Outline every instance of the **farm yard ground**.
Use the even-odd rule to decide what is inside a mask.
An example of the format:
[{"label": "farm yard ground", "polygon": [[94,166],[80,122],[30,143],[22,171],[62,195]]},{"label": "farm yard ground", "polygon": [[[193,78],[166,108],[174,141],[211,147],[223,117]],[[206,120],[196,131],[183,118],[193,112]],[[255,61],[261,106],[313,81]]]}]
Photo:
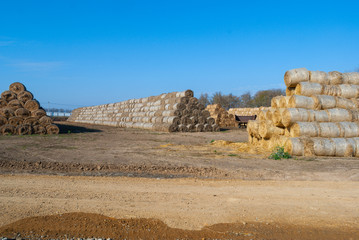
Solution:
[{"label": "farm yard ground", "polygon": [[[242,129],[232,129],[220,132],[198,133],[164,133],[135,129],[127,129],[62,122],[58,122],[62,134],[45,136],[0,136],[0,207],[2,214],[0,221],[0,236],[6,234],[11,238],[15,232],[24,235],[55,236],[59,237],[76,232],[83,237],[95,237],[95,232],[100,233],[96,226],[101,226],[101,237],[115,238],[120,235],[128,239],[152,237],[160,239],[172,238],[264,239],[359,239],[359,183],[359,160],[355,158],[337,158],[303,157],[277,161],[268,159],[269,153],[251,149],[246,145],[247,133]],[[232,144],[223,141],[237,142]]]}]

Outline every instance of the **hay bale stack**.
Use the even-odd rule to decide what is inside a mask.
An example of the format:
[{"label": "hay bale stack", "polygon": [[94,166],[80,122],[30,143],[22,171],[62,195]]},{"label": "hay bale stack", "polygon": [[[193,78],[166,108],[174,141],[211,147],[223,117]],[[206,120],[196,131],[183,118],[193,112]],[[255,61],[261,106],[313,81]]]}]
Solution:
[{"label": "hay bale stack", "polygon": [[231,114],[239,116],[252,116],[256,115],[258,116],[261,111],[265,111],[269,109],[269,107],[257,107],[255,108],[230,108],[228,111],[229,114]]},{"label": "hay bale stack", "polygon": [[[38,101],[35,100],[32,93],[26,90],[25,86],[19,82],[15,82],[10,85],[8,90],[1,93],[0,104],[0,135],[19,135],[42,134],[59,134],[59,128],[53,124],[51,118],[47,117],[45,111],[41,107]],[[40,120],[44,117],[43,121]]]},{"label": "hay bale stack", "polygon": [[187,90],[182,92],[165,93],[157,96],[153,96],[137,99],[131,99],[126,101],[89,107],[80,108],[73,110],[71,115],[67,121],[75,122],[104,125],[127,128],[138,128],[158,131],[173,132],[217,131],[218,127],[208,111],[204,109],[203,105],[199,103],[197,98],[193,97],[193,91]]},{"label": "hay bale stack", "polygon": [[333,156],[342,157],[355,156],[359,158],[359,73],[342,73],[335,71],[327,73],[320,71],[309,71],[304,68],[288,70],[284,76],[284,81],[287,87],[286,96],[278,96],[273,98],[271,102],[271,108],[259,113],[257,120],[248,123],[248,130],[250,143],[268,147],[269,152],[278,144],[285,147],[288,152],[293,155],[304,156]]},{"label": "hay bale stack", "polygon": [[224,128],[227,127],[238,127],[238,123],[235,118],[235,115],[226,111],[224,108],[222,108],[220,104],[215,104],[213,105],[208,105],[206,108],[206,110],[210,113],[210,117],[214,119],[216,124],[220,127]]}]

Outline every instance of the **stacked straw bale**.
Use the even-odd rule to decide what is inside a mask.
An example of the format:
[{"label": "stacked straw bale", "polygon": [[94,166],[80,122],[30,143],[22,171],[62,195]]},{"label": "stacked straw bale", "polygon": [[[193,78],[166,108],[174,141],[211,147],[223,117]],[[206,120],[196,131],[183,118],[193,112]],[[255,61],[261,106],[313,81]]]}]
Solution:
[{"label": "stacked straw bale", "polygon": [[38,101],[35,100],[32,93],[26,90],[25,86],[19,82],[15,82],[9,86],[9,90],[2,92],[0,100],[0,135],[18,135],[41,134],[59,134],[59,128],[53,124],[51,118],[47,116],[45,110],[42,109]]},{"label": "stacked straw bale", "polygon": [[267,110],[270,108],[268,107],[259,107],[255,108],[230,108],[228,111],[229,114],[231,114],[239,116],[251,116],[258,115],[261,110]]},{"label": "stacked straw bale", "polygon": [[287,87],[286,96],[278,96],[273,98],[271,102],[271,108],[267,110],[263,110],[259,113],[256,121],[250,121],[247,127],[249,135],[249,141],[253,144],[260,144],[271,150],[276,146],[284,146],[287,151],[291,154],[301,156],[305,155],[328,156],[355,156],[359,158],[359,73],[341,73],[336,71],[327,73],[320,71],[309,71],[303,68],[286,71],[284,81]]},{"label": "stacked straw bale", "polygon": [[235,118],[235,115],[233,114],[228,113],[224,108],[222,108],[220,104],[214,104],[212,105],[208,105],[205,109],[209,111],[211,117],[214,119],[216,124],[220,127],[238,127],[238,123]]},{"label": "stacked straw bale", "polygon": [[75,109],[69,118],[68,121],[111,126],[127,128],[137,128],[169,132],[198,132],[219,131],[219,127],[215,122],[203,105],[199,103],[197,98],[193,97],[193,91],[187,90],[182,92],[165,93],[160,95],[137,99],[133,99],[121,102],[82,108]]}]

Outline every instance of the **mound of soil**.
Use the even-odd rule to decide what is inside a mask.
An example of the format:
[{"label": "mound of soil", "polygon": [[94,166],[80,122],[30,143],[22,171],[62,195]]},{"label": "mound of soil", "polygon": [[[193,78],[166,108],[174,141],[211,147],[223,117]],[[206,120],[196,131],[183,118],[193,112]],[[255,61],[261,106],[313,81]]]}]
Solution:
[{"label": "mound of soil", "polygon": [[47,239],[88,238],[135,239],[234,239],[294,239],[355,239],[355,232],[349,232],[344,229],[340,231],[331,229],[319,229],[308,227],[304,227],[287,225],[251,223],[218,224],[204,228],[200,230],[185,230],[169,227],[161,221],[154,219],[116,219],[97,214],[85,213],[68,213],[56,215],[26,218],[7,225],[0,228],[0,236],[4,236],[10,238],[19,238],[34,239],[36,238]]}]

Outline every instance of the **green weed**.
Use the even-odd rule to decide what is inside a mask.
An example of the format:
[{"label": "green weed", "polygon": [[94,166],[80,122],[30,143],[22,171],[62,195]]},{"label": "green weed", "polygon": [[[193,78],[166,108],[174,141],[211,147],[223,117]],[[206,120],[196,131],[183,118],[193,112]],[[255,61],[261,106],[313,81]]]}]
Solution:
[{"label": "green weed", "polygon": [[291,158],[291,155],[287,152],[284,151],[284,147],[278,146],[273,150],[273,151],[268,158],[271,159],[278,160],[283,159],[287,159]]}]

